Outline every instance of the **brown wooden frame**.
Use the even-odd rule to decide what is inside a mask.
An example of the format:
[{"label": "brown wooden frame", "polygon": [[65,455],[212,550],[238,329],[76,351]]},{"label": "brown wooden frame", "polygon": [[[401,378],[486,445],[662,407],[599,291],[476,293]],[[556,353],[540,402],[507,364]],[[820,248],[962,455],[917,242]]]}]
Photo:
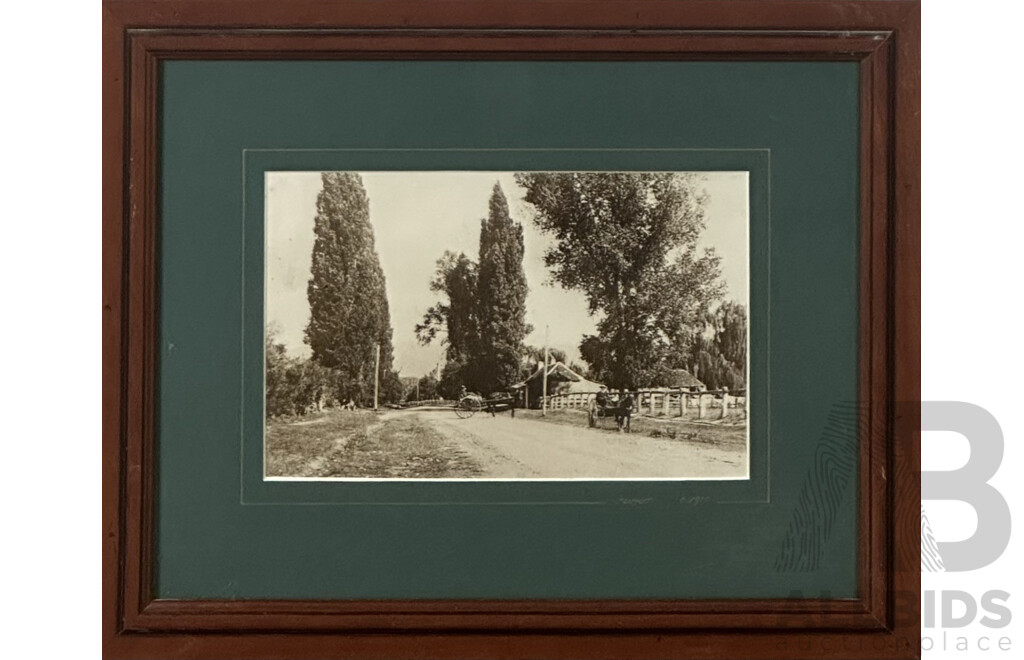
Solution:
[{"label": "brown wooden frame", "polygon": [[[920,195],[920,1],[694,0],[563,0],[490,2],[486,0],[363,0],[330,3],[314,0],[106,0],[103,21],[103,631],[105,658],[473,658],[821,658],[919,657]],[[870,429],[861,446],[859,596],[849,600],[582,601],[163,601],[152,596],[156,291],[157,75],[161,59],[219,59],[530,59],[667,60],[710,59],[842,60],[859,62],[861,77],[861,394]]]}]

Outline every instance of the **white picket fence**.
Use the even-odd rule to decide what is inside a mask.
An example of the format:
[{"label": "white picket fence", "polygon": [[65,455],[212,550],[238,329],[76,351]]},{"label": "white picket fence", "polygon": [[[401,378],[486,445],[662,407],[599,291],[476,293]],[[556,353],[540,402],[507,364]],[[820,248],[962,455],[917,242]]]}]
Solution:
[{"label": "white picket fence", "polygon": [[[657,417],[677,417],[712,420],[724,418],[728,415],[738,413],[746,416],[746,393],[742,391],[732,392],[725,390],[694,392],[686,390],[665,388],[640,390],[634,405],[634,413]],[[547,409],[552,410],[575,409],[589,410],[592,400],[596,397],[596,393],[567,393],[547,396]]]}]

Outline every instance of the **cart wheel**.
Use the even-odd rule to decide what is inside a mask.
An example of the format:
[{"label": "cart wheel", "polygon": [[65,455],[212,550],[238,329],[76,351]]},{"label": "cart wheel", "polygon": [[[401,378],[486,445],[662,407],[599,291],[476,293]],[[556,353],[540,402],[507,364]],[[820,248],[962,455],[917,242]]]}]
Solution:
[{"label": "cart wheel", "polygon": [[460,400],[456,406],[455,410],[457,417],[465,419],[471,417],[482,408],[482,404],[477,398],[467,396]]}]

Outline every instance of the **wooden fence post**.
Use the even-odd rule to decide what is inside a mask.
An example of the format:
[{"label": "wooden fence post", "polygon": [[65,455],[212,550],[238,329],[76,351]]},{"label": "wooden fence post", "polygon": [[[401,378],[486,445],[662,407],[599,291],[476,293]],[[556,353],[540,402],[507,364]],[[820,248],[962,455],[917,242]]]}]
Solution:
[{"label": "wooden fence post", "polygon": [[685,391],[681,391],[680,396],[680,417],[685,417],[688,400],[688,395]]},{"label": "wooden fence post", "polygon": [[671,395],[670,391],[665,391],[664,395],[663,406],[663,415],[667,418],[670,414],[670,409]]},{"label": "wooden fence post", "polygon": [[699,393],[698,396],[698,413],[697,420],[703,419],[704,415],[704,393]]},{"label": "wooden fence post", "polygon": [[722,400],[722,413],[720,418],[724,420],[727,415],[728,409],[729,396],[728,392],[724,392]]}]

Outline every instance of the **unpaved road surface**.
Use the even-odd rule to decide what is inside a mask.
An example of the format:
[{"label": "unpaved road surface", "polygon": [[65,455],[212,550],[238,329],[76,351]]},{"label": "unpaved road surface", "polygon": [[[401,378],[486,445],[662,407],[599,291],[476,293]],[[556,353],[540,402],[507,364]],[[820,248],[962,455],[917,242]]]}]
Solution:
[{"label": "unpaved road surface", "polygon": [[500,415],[478,414],[468,419],[459,419],[450,411],[410,411],[401,415],[413,415],[444,436],[483,467],[482,478],[744,478],[747,472],[746,447],[737,444],[719,445],[603,431],[588,428],[583,417],[579,427]]}]

